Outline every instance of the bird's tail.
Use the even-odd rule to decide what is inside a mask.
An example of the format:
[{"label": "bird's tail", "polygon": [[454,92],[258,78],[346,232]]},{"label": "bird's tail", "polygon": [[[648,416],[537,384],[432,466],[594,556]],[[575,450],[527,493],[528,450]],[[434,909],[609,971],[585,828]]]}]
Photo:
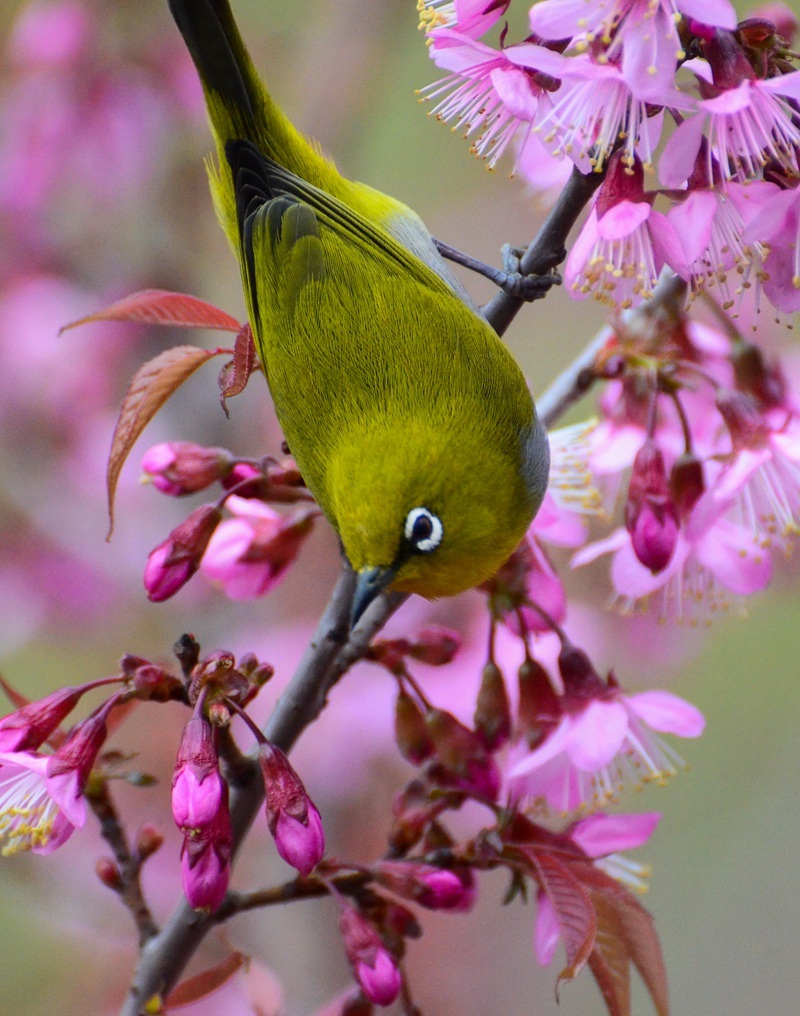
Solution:
[{"label": "bird's tail", "polygon": [[172,15],[184,39],[203,86],[210,121],[217,143],[221,167],[225,165],[224,148],[229,140],[249,140],[267,156],[297,175],[325,189],[330,189],[331,175],[338,176],[331,163],[322,156],[313,144],[297,131],[271,98],[258,75],[242,39],[227,0],[168,0]]}]

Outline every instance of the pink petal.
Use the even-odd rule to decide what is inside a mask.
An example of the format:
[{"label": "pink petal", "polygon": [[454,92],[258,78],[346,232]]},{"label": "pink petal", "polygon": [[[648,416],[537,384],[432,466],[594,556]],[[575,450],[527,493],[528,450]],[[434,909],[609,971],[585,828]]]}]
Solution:
[{"label": "pink petal", "polygon": [[630,546],[630,536],[624,528],[620,528],[604,540],[594,541],[575,554],[571,560],[571,567],[575,568],[591,563],[606,553],[616,553],[626,546]]},{"label": "pink petal", "polygon": [[648,840],[659,823],[662,817],[660,813],[651,812],[635,814],[596,814],[578,822],[569,833],[570,838],[590,857],[597,858],[619,851],[638,848]]},{"label": "pink petal", "polygon": [[666,691],[653,690],[626,697],[626,705],[642,720],[654,730],[683,737],[699,737],[705,728],[705,717],[695,706],[678,696]]},{"label": "pink petal", "polygon": [[555,730],[533,751],[512,766],[507,773],[509,781],[525,775],[537,769],[567,749],[572,735],[572,724],[570,718],[564,718]]},{"label": "pink petal", "polygon": [[672,222],[662,212],[652,209],[649,221],[649,226],[656,268],[659,272],[664,263],[681,275],[688,274],[689,264],[685,250],[679,234]]},{"label": "pink petal", "polygon": [[677,204],[668,212],[667,217],[679,235],[685,252],[685,261],[689,265],[696,261],[706,250],[711,239],[712,227],[718,208],[717,197],[710,191],[698,191],[691,191],[686,199]]},{"label": "pink petal", "polygon": [[532,121],[538,108],[538,96],[533,92],[530,78],[524,71],[514,67],[497,67],[491,71],[491,81],[504,106],[512,115],[521,120]]},{"label": "pink petal", "polygon": [[659,164],[659,175],[664,188],[679,188],[692,174],[701,143],[706,120],[703,114],[688,117],[677,128],[667,142]]},{"label": "pink petal", "polygon": [[710,99],[700,101],[698,105],[702,109],[714,115],[728,115],[736,113],[750,106],[752,100],[751,93],[751,82],[745,78],[737,87],[729,89]]},{"label": "pink petal", "polygon": [[738,21],[736,12],[729,0],[678,0],[677,6],[684,15],[708,25],[732,30],[736,28]]},{"label": "pink petal", "polygon": [[630,235],[645,222],[650,216],[652,208],[649,202],[635,202],[624,200],[614,205],[598,220],[597,227],[599,235],[606,240],[618,240]]},{"label": "pink petal", "polygon": [[697,545],[697,556],[701,563],[710,570],[723,585],[737,595],[747,595],[765,588],[770,582],[772,571],[771,557],[765,550],[755,545],[752,534],[743,528],[720,518]]},{"label": "pink petal", "polygon": [[582,713],[572,719],[572,732],[567,749],[570,759],[577,767],[586,771],[596,771],[607,765],[619,751],[628,729],[628,716],[625,708],[621,702],[605,702],[593,701]]},{"label": "pink petal", "polygon": [[794,99],[800,99],[800,70],[796,70],[787,74],[779,75],[773,78],[759,81],[759,86],[770,92],[787,96]]}]

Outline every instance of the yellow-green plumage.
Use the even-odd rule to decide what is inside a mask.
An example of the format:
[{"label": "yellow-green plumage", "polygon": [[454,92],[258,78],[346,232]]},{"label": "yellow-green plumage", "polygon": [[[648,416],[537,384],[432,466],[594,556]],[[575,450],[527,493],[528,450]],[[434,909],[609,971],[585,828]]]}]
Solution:
[{"label": "yellow-green plumage", "polygon": [[[351,565],[358,571],[381,574],[380,584],[431,596],[454,594],[491,576],[520,540],[544,495],[548,463],[547,440],[521,372],[508,351],[448,271],[421,220],[408,207],[368,187],[345,180],[285,119],[260,84],[233,22],[226,0],[169,0],[203,82],[220,165],[210,174],[217,211],[240,261],[252,328],[279,420],[309,488],[339,534]],[[408,535],[409,512],[421,506],[440,523],[436,547]]]}]

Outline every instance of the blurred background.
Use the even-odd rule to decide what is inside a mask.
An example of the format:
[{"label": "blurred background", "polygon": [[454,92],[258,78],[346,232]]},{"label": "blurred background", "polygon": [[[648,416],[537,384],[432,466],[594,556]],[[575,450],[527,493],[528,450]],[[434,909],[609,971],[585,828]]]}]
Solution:
[{"label": "blurred background", "polygon": [[[0,7],[0,647],[0,673],[28,697],[115,672],[124,651],[167,663],[176,637],[191,630],[205,650],[253,651],[276,666],[275,688],[266,690],[263,714],[292,673],[339,569],[332,532],[320,523],[286,581],[265,600],[234,605],[200,576],[164,605],[148,603],[140,580],[147,554],[199,501],[170,500],[138,482],[140,456],[156,441],[179,438],[228,447],[240,455],[278,454],[281,440],[261,377],[230,403],[230,421],[220,412],[214,364],[194,376],[147,430],[121,476],[114,537],[106,543],[105,461],[120,400],[131,375],[144,360],[181,341],[216,346],[219,336],[98,323],[58,336],[59,327],[138,289],[158,287],[192,293],[244,318],[238,268],[212,215],[202,161],[210,146],[198,84],[163,0],[6,0]],[[624,804],[630,809],[664,811],[662,825],[644,853],[654,872],[646,904],[657,917],[676,1015],[791,1013],[800,999],[800,808],[798,804],[800,699],[798,572],[789,561],[767,594],[750,599],[747,619],[725,617],[707,631],[604,614],[608,588],[604,565],[568,580],[578,597],[570,629],[626,687],[668,685],[706,712],[708,733],[681,748],[691,771]],[[520,179],[508,179],[508,160],[490,174],[461,137],[427,116],[414,91],[441,76],[426,55],[413,0],[235,0],[235,15],[270,88],[295,123],[318,140],[344,173],[391,193],[416,208],[436,236],[495,265],[503,242],[527,243],[541,218],[541,208]],[[0,1012],[28,1016],[100,1016],[118,1009],[135,956],[129,917],[94,876],[94,862],[106,850],[91,827],[51,857],[16,856],[0,865]],[[412,983],[423,1012],[437,1016],[600,1014],[605,1010],[588,971],[553,1000],[557,968],[537,969],[532,947],[533,907],[501,905],[503,880],[489,877],[482,883],[479,906],[469,916],[425,915],[425,938],[409,952]],[[365,862],[382,852],[391,798],[410,772],[398,759],[390,738],[393,687],[385,675],[362,664],[336,691],[328,711],[297,747],[297,764],[326,822],[331,853]],[[312,1014],[350,981],[331,902],[314,902],[240,919],[208,942],[202,958],[214,962],[233,946],[257,957],[281,979],[286,1014]],[[176,836],[172,837],[167,790],[184,710],[149,706],[128,721],[112,742],[163,783],[153,791],[119,785],[120,807],[131,827],[155,821],[169,837],[145,871],[145,886],[160,917],[180,894]],[[557,291],[519,316],[507,338],[537,392],[542,390],[603,323],[600,310]],[[403,632],[432,619],[464,631],[467,644],[460,664],[421,676],[437,703],[468,709],[479,680],[477,595],[433,605],[409,601],[392,624]],[[263,831],[252,836],[233,885],[245,889],[288,877]],[[790,330],[762,318],[763,339],[773,350],[792,342]],[[471,276],[467,283],[480,301],[492,288]],[[652,1011],[637,984],[635,1014]],[[232,1012],[211,998],[204,1012]]]}]

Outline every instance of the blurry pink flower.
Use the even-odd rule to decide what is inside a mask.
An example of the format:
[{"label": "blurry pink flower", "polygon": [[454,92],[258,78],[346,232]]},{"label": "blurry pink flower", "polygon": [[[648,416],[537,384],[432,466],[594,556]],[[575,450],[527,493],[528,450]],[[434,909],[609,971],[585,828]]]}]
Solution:
[{"label": "blurry pink flower", "polygon": [[211,725],[202,715],[193,715],[184,729],[173,775],[171,800],[174,821],[185,836],[192,836],[211,824],[227,800],[227,790],[221,774]]},{"label": "blurry pink flower", "polygon": [[[594,815],[575,823],[565,834],[589,857],[597,860],[597,866],[613,876],[629,883],[633,880],[635,889],[642,892],[646,887],[641,877],[646,868],[616,855],[617,851],[634,849],[642,845],[650,838],[661,818],[660,813],[643,813],[639,814]],[[557,914],[548,896],[540,891],[537,896],[537,912],[534,941],[537,960],[542,967],[548,965],[552,960],[561,937],[561,928]]]},{"label": "blurry pink flower", "polygon": [[143,481],[152,483],[158,490],[170,496],[183,496],[203,490],[213,483],[223,479],[229,474],[233,465],[233,456],[225,449],[200,446],[192,442],[174,441],[153,445],[142,458]]},{"label": "blurry pink flower", "polygon": [[677,233],[665,215],[652,209],[652,196],[644,193],[642,164],[637,161],[631,170],[623,162],[622,153],[618,152],[610,159],[607,178],[599,189],[594,206],[566,261],[564,280],[574,297],[579,300],[590,294],[607,305],[623,308],[634,306],[651,295],[663,265],[667,264],[676,269],[683,265],[684,253]]},{"label": "blurry pink flower", "polygon": [[281,857],[303,875],[307,876],[324,856],[325,848],[324,832],[319,812],[310,799],[300,778],[283,752],[275,746],[267,742],[259,743],[258,757],[264,781],[267,822]]},{"label": "blurry pink flower", "polygon": [[222,517],[222,512],[216,504],[206,504],[197,508],[178,526],[170,533],[169,537],[150,553],[144,573],[144,586],[150,601],[160,602],[169,598],[179,591],[197,571],[210,540]]},{"label": "blurry pink flower", "polygon": [[384,945],[375,927],[358,911],[347,903],[343,903],[339,923],[347,956],[356,977],[366,997],[377,1005],[384,1006],[390,1005],[397,997],[402,985],[402,977],[394,959]]},{"label": "blurry pink flower", "polygon": [[800,189],[796,186],[790,189],[782,190],[773,189],[768,199],[751,219],[746,230],[746,237],[750,242],[766,244],[768,249],[765,265],[767,273],[764,283],[764,291],[775,307],[785,313],[793,313],[800,309]]},{"label": "blurry pink flower", "polygon": [[533,751],[521,750],[509,760],[507,779],[512,798],[543,799],[550,808],[566,814],[580,808],[601,806],[611,800],[619,789],[632,778],[636,784],[652,781],[662,783],[676,772],[675,764],[681,764],[679,757],[663,743],[654,731],[670,733],[682,737],[698,737],[705,726],[703,716],[693,705],[667,691],[654,691],[627,696],[615,685],[598,682],[595,694],[587,695],[586,691],[571,694],[569,683],[560,701],[563,716]]},{"label": "blurry pink flower", "polygon": [[295,559],[319,514],[317,507],[305,507],[288,516],[281,515],[261,501],[230,495],[225,505],[236,517],[222,522],[210,540],[203,556],[201,567],[207,578],[220,585],[227,596],[234,600],[247,600],[263,596],[278,585]]},{"label": "blurry pink flower", "polygon": [[26,849],[39,854],[49,854],[65,843],[75,829],[85,825],[87,809],[85,800],[82,796],[68,800],[66,810],[53,794],[47,776],[49,757],[26,752],[0,752],[0,841],[3,845],[0,854],[7,856]]},{"label": "blurry pink flower", "polygon": [[88,9],[83,3],[70,0],[51,1],[33,0],[23,6],[17,19],[13,25],[8,44],[8,52],[12,61],[20,67],[32,68],[40,65],[65,66],[85,56],[89,45],[94,41],[92,20]]}]

